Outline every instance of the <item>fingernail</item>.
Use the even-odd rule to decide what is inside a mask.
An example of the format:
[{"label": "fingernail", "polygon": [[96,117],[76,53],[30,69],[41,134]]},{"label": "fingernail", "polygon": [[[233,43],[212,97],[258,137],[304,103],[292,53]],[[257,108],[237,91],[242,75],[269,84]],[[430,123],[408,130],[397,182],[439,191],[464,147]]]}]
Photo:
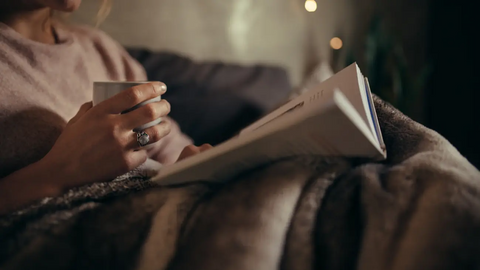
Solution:
[{"label": "fingernail", "polygon": [[167,90],[167,86],[164,84],[162,84],[161,87],[162,92],[165,93]]}]

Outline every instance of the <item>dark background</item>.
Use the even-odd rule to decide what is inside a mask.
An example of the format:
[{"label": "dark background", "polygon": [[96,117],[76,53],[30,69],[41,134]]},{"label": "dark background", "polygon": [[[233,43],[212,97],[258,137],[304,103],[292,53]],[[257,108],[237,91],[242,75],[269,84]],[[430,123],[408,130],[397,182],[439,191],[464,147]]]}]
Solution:
[{"label": "dark background", "polygon": [[436,0],[431,2],[430,9],[430,17],[428,29],[427,56],[433,64],[433,73],[426,89],[425,96],[425,125],[437,131],[445,137],[478,168],[480,167],[480,144],[479,127],[480,123],[479,84],[477,69],[480,49],[479,45],[480,23],[479,5],[474,1],[462,0],[458,1]]},{"label": "dark background", "polygon": [[[378,40],[389,39],[401,48],[404,54],[408,73],[412,78],[418,78],[423,70],[428,67],[430,72],[423,86],[416,89],[418,96],[414,98],[407,98],[402,109],[398,104],[394,105],[415,120],[438,132],[451,142],[470,162],[480,169],[480,138],[479,134],[480,118],[480,89],[478,68],[480,29],[480,6],[476,1],[462,0],[453,1],[449,0],[365,0],[360,2],[351,1],[355,8],[357,26],[355,28],[352,49],[355,60],[370,79],[373,75],[368,71],[380,72],[378,77],[384,78],[392,75],[392,71],[383,71],[390,66],[377,65],[372,67],[366,56],[369,50],[366,45],[369,36],[371,37],[372,22],[375,17],[381,20],[384,32],[374,38]],[[371,90],[386,100],[394,104],[384,92],[392,88],[392,82],[387,82],[383,90],[377,85]],[[383,53],[391,54],[392,48],[384,48]],[[345,62],[340,61],[340,69]]]}]

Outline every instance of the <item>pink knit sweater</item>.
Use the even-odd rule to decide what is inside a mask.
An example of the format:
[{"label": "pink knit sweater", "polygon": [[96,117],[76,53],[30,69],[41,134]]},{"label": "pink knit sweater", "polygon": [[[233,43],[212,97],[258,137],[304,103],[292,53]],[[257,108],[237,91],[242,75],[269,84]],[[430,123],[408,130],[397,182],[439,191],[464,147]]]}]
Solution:
[{"label": "pink knit sweater", "polygon": [[[67,122],[75,115],[82,104],[92,100],[92,86],[94,81],[114,80],[119,81],[146,81],[146,74],[142,67],[117,43],[100,31],[85,27],[55,26],[60,42],[55,45],[39,43],[25,38],[5,24],[0,23],[0,178],[5,176],[42,158],[51,148]],[[157,143],[150,152],[151,157],[165,164],[173,163],[178,157],[182,149],[192,141],[179,130],[178,125],[174,124],[172,133]]]}]

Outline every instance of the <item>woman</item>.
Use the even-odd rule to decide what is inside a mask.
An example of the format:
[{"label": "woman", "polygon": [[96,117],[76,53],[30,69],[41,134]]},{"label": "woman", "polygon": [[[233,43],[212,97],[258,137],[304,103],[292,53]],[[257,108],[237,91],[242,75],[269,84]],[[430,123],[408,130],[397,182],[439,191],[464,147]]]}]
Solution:
[{"label": "woman", "polygon": [[107,100],[92,108],[91,102],[93,81],[143,81],[147,78],[142,67],[136,62],[114,41],[100,31],[84,27],[67,26],[54,19],[53,11],[72,12],[79,7],[82,0],[7,0],[0,3],[0,128],[1,132],[0,153],[0,214],[4,214],[44,197],[56,196],[73,187],[99,181],[105,181],[132,170],[145,162],[149,157],[166,164],[175,162],[184,148],[181,158],[197,153],[209,147],[191,147],[191,140],[181,132],[177,125],[171,120],[145,130],[154,146],[147,151],[138,146],[133,128],[167,115],[171,106],[164,100],[140,108],[126,114],[118,113],[141,102],[165,93],[167,87],[159,82],[138,86],[127,90]]}]

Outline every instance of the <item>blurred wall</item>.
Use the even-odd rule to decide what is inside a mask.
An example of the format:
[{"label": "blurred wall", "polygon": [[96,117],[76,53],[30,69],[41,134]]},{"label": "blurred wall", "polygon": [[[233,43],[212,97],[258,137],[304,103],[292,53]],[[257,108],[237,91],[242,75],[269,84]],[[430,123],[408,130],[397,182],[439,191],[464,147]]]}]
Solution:
[{"label": "blurred wall", "polygon": [[[308,13],[304,7],[304,0],[168,0],[114,0],[113,8],[109,17],[102,23],[101,28],[125,46],[139,46],[157,50],[167,50],[181,53],[199,60],[218,60],[243,64],[261,63],[284,66],[289,72],[293,86],[298,86],[307,73],[320,61],[330,61],[329,40],[337,33],[349,34],[351,30],[349,0],[318,0],[318,10],[314,13]],[[93,24],[98,7],[99,0],[84,0],[81,9],[72,16],[72,21]]]},{"label": "blurred wall", "polygon": [[[427,24],[429,0],[317,0],[318,8],[315,13],[308,13],[304,6],[306,0],[136,0],[113,0],[113,10],[100,27],[124,45],[171,51],[181,53],[198,60],[216,60],[244,64],[270,64],[282,66],[288,70],[293,86],[299,86],[320,62],[329,62],[336,71],[345,66],[347,53],[353,52],[363,71],[366,72],[365,57],[366,36],[373,15],[378,14],[383,18],[387,28],[404,48],[410,71],[413,76],[417,76],[426,63]],[[100,0],[84,0],[80,10],[72,15],[72,21],[94,24]],[[424,111],[423,92],[418,99],[412,103],[411,117],[422,123]],[[333,51],[329,44],[331,37],[340,36],[344,42],[344,47],[339,51]]]}]

